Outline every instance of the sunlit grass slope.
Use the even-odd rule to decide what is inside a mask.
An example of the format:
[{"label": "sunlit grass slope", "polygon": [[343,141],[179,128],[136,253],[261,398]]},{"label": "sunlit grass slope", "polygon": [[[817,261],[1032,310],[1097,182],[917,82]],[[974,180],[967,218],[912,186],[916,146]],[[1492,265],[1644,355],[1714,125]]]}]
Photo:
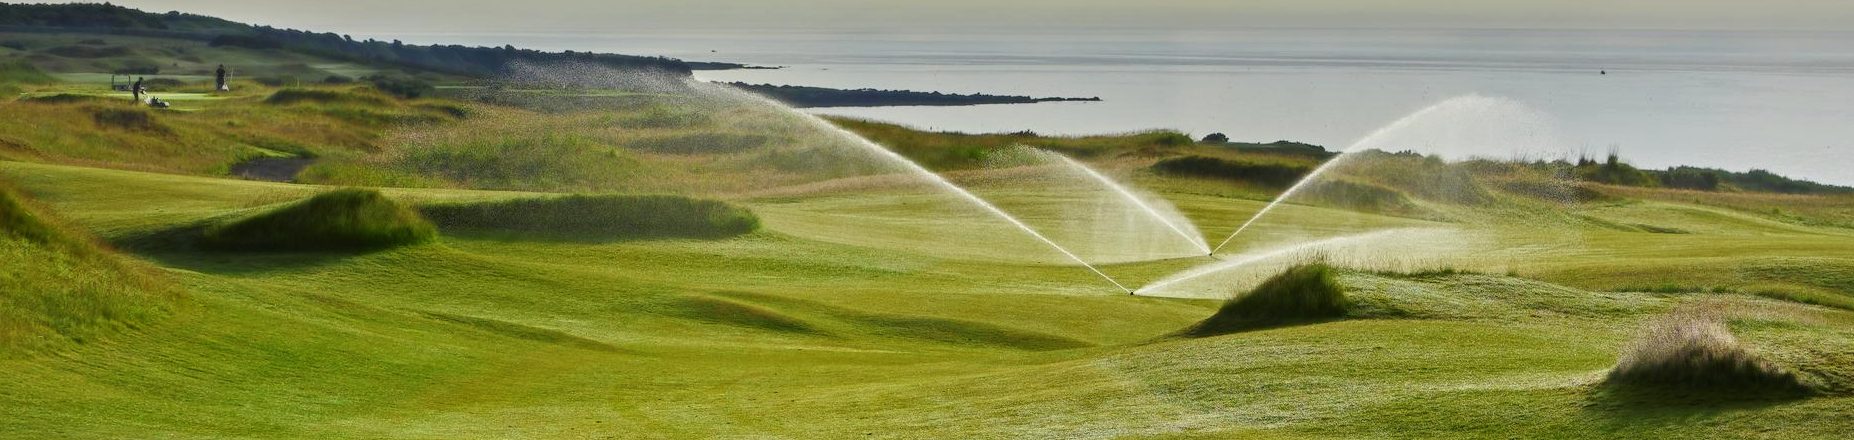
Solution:
[{"label": "sunlit grass slope", "polygon": [[[829,231],[862,236],[898,223],[863,221],[884,210],[938,212],[933,204],[886,205],[893,193],[878,191],[750,200],[744,206],[768,213],[765,229],[733,238],[601,242],[508,240],[450,236],[438,243],[362,254],[290,253],[233,255],[147,250],[188,293],[192,305],[101,342],[57,347],[55,355],[0,361],[8,381],[0,398],[11,419],[0,434],[13,437],[617,437],[763,436],[796,438],[1011,437],[1508,437],[1608,438],[1661,436],[1833,438],[1848,429],[1854,313],[1735,294],[1604,292],[1502,275],[1449,272],[1402,274],[1338,270],[1333,279],[1362,319],[1310,323],[1194,339],[1165,338],[1215,313],[1217,302],[1126,297],[1076,267],[958,257],[919,245],[986,248],[1005,236],[963,232],[984,218],[913,216],[926,236],[828,242]],[[1742,345],[1821,392],[1814,396],[1749,402],[1642,398],[1606,392],[1603,382],[1643,323],[1687,303],[1701,300],[1750,311],[1727,324]],[[0,173],[109,241],[252,212],[327,190],[316,187],[5,162]],[[1737,255],[1836,255],[1827,247],[1847,240],[1824,229],[1772,230],[1738,242],[1728,225],[1692,216],[1684,226],[1708,233],[1593,232],[1590,248],[1558,249],[1535,268],[1546,275],[1626,263],[1648,277],[1684,257],[1638,258],[1675,245]],[[1260,207],[1256,202],[1184,194],[1173,201],[1204,225],[1227,225]],[[528,198],[534,194],[441,190],[385,190],[386,196],[415,203],[467,203]],[[1159,262],[1108,267],[1134,284],[1190,266],[1191,262]],[[1341,211],[1297,206],[1280,212],[1295,218],[1333,220]]]},{"label": "sunlit grass slope", "polygon": [[143,327],[171,312],[179,300],[178,290],[170,280],[148,265],[123,257],[94,242],[89,235],[65,223],[49,210],[32,201],[6,181],[0,179],[0,261],[6,261],[0,269],[0,359],[17,358],[109,340],[124,331]]}]

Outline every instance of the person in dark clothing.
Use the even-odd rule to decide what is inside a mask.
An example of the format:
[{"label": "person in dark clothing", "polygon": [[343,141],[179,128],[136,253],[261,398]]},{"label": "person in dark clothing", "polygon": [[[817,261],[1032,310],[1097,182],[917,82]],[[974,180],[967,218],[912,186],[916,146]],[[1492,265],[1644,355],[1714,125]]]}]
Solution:
[{"label": "person in dark clothing", "polygon": [[136,103],[142,103],[142,96],[145,92],[143,84],[144,78],[138,77],[131,87],[132,96]]},{"label": "person in dark clothing", "polygon": [[216,71],[216,76],[215,74],[216,81],[215,90],[220,91],[228,91],[229,89],[227,82],[227,71],[224,65],[219,65]]}]

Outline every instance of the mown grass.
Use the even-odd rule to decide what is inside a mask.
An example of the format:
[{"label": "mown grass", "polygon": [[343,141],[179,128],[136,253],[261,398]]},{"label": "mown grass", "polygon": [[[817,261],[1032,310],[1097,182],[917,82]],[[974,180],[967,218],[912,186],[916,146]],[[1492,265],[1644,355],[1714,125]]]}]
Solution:
[{"label": "mown grass", "polygon": [[665,238],[725,238],[753,232],[761,226],[759,218],[746,209],[725,202],[670,195],[570,195],[558,197],[519,199],[488,202],[436,204],[418,207],[424,216],[445,230],[508,237],[529,237],[574,240],[607,240]]},{"label": "mown grass", "polygon": [[[1160,338],[1212,315],[1215,301],[1126,297],[1076,266],[946,257],[938,248],[1034,254],[976,216],[952,215],[893,193],[872,191],[754,203],[770,230],[727,241],[646,240],[597,243],[520,241],[448,234],[443,246],[414,246],[331,259],[276,255],[162,252],[159,259],[199,295],[200,312],[68,354],[1,364],[0,404],[12,418],[0,431],[18,437],[542,437],[651,433],[672,439],[747,436],[848,438],[909,426],[910,437],[1085,437],[1107,431],[1132,436],[1463,437],[1629,438],[1774,436],[1831,438],[1849,428],[1847,399],[1830,394],[1749,407],[1715,402],[1647,407],[1605,405],[1595,386],[1639,322],[1692,296],[1592,291],[1485,273],[1385,277],[1349,271],[1337,274],[1356,313],[1409,318],[1336,320],[1204,338]],[[240,213],[315,191],[301,186],[5,162],[0,169],[73,218],[112,236]],[[1717,268],[1668,266],[1668,261],[1728,254],[1722,265],[1769,253],[1839,256],[1848,238],[1811,231],[1759,230],[1750,238],[1592,231],[1591,240],[1526,259],[1528,272],[1570,263],[1627,267],[1632,275],[1718,273]],[[1854,342],[1849,313],[1727,295],[1753,310],[1795,310],[1804,317],[1733,330],[1770,361],[1849,378],[1841,353]],[[1240,220],[1260,205],[1254,201],[1169,194],[1183,211],[1212,225]],[[1167,261],[1105,267],[1131,284],[1169,274],[1196,262]],[[1281,220],[1316,225],[1372,215],[1297,205],[1280,210]],[[466,202],[507,199],[506,192],[389,190],[395,197]],[[880,241],[850,240],[911,225],[914,232]],[[1816,272],[1770,273],[1785,280]],[[1530,242],[1496,242],[1501,250]]]},{"label": "mown grass", "polygon": [[1335,268],[1322,262],[1295,265],[1266,280],[1252,290],[1226,302],[1212,316],[1182,332],[1185,336],[1200,337],[1218,335],[1265,327],[1338,318],[1345,316],[1350,305],[1343,288],[1337,280]]},{"label": "mown grass", "polygon": [[368,250],[427,242],[436,238],[436,229],[414,211],[386,198],[377,191],[360,189],[344,189],[320,194],[310,198],[251,216],[211,226],[205,229],[200,243],[209,249],[270,252]]},{"label": "mown grass", "polygon": [[6,263],[0,266],[0,359],[17,358],[99,341],[116,333],[144,326],[170,313],[180,293],[176,285],[147,266],[118,255],[96,243],[90,236],[53,216],[49,210],[27,199],[7,182],[0,179],[0,260]]}]

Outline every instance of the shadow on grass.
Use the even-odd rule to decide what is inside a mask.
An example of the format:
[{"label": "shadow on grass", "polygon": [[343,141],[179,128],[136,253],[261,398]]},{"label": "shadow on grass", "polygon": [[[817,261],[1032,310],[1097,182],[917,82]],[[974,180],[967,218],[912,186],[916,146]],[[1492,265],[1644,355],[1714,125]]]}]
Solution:
[{"label": "shadow on grass", "polygon": [[298,271],[335,264],[348,259],[391,249],[391,246],[353,250],[295,251],[279,252],[210,250],[201,245],[201,237],[213,221],[209,220],[163,229],[139,232],[110,238],[109,243],[119,249],[154,261],[162,266],[216,275],[241,275]]},{"label": "shadow on grass", "polygon": [[1804,400],[1817,394],[1804,389],[1759,390],[1755,389],[1726,389],[1696,390],[1673,387],[1621,385],[1606,382],[1591,386],[1583,406],[1584,413],[1593,419],[1618,428],[1629,427],[1689,425],[1729,413],[1763,409]]}]

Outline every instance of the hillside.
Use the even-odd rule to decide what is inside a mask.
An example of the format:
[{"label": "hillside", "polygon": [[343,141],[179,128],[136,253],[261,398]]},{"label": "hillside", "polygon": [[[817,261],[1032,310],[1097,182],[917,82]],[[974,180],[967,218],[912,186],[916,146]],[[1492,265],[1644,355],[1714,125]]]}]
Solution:
[{"label": "hillside", "polygon": [[629,69],[648,69],[685,75],[693,68],[736,68],[742,65],[722,63],[689,63],[669,58],[578,52],[546,52],[512,47],[469,47],[453,45],[409,45],[398,41],[358,40],[343,35],[251,25],[198,15],[175,12],[155,13],[107,4],[0,4],[0,33],[68,33],[73,32],[168,38],[204,42],[214,47],[237,47],[262,50],[282,50],[349,62],[391,65],[459,75],[484,76],[501,73],[507,63],[519,61],[546,63],[574,62]]}]

